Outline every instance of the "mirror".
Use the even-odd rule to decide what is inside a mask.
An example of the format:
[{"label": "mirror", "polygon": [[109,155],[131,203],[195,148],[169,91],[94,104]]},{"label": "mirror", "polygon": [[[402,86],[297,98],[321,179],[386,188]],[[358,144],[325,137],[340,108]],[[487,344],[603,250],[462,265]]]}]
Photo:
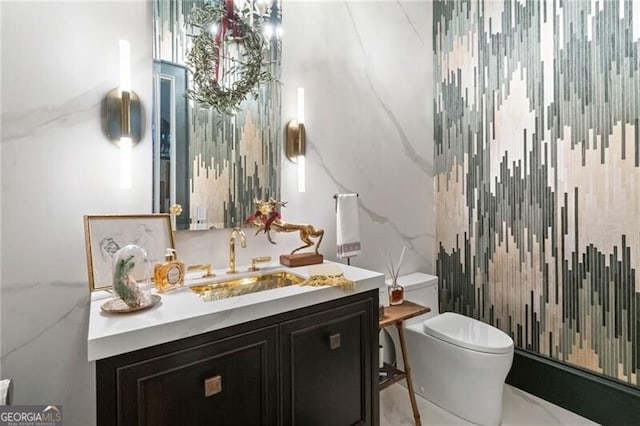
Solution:
[{"label": "mirror", "polygon": [[[280,115],[281,0],[154,0],[154,46],[153,153],[153,212],[168,213],[172,204],[181,204],[183,211],[176,219],[176,229],[196,230],[230,228],[241,224],[254,212],[253,199],[280,198],[281,119]],[[227,8],[260,31],[264,40],[264,68],[271,76],[273,80],[256,85],[255,96],[250,95],[239,104],[236,113],[220,113],[215,108],[190,100],[187,95],[194,87],[194,73],[187,65],[187,59],[198,31],[192,24],[192,12],[205,5],[213,5]],[[232,62],[228,62],[230,81],[220,83],[222,87],[229,87],[241,77]],[[230,43],[228,55],[222,57],[237,62],[240,49],[234,43]],[[220,52],[228,51],[222,46]],[[231,52],[236,51],[235,60]]]}]

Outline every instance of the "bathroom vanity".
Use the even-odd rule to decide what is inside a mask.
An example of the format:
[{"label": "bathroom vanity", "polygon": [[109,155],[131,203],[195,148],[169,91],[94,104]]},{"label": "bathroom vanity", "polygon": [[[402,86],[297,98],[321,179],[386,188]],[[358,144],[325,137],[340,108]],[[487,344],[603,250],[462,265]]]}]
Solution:
[{"label": "bathroom vanity", "polygon": [[[340,264],[345,277],[357,283],[354,292],[346,292],[339,288],[292,285],[218,300],[206,301],[188,288],[162,295],[162,303],[146,311],[124,315],[102,314],[100,307],[108,298],[108,294],[96,293],[92,295],[88,343],[89,360],[96,360],[97,414],[98,425],[146,425],[205,424],[228,425],[353,424],[378,425],[378,316],[378,288],[385,284],[382,274]],[[289,268],[273,265],[261,272],[280,271],[307,277],[307,267]]]}]

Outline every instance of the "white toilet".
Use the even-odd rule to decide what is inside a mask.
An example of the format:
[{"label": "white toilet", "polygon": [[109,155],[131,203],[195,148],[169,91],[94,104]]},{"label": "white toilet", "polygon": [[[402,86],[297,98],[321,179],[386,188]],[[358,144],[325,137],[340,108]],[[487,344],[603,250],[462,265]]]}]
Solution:
[{"label": "white toilet", "polygon": [[[398,278],[398,283],[405,288],[405,299],[431,308],[430,313],[405,321],[405,338],[415,392],[444,409],[470,422],[481,425],[499,425],[501,420],[504,381],[512,364],[514,348],[512,339],[502,331],[483,322],[451,312],[439,314],[437,277],[421,273],[415,273]],[[397,358],[401,358],[399,346],[396,345]]]}]

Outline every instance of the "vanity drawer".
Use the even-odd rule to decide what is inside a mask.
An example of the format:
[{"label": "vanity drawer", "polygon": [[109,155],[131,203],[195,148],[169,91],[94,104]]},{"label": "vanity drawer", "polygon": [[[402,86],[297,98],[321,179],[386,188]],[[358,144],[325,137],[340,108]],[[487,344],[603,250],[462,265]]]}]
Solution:
[{"label": "vanity drawer", "polygon": [[117,397],[118,425],[148,425],[152,426],[185,424],[194,425],[273,425],[277,423],[277,401],[276,340],[277,326],[205,344],[184,350],[126,365],[117,369],[118,393]]}]

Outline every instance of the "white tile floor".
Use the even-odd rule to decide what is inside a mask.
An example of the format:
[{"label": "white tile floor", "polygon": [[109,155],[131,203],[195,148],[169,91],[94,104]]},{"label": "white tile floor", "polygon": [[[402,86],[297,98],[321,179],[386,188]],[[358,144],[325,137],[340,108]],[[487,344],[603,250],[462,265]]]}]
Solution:
[{"label": "white tile floor", "polygon": [[[595,425],[597,424],[578,415],[511,386],[505,384],[503,407],[502,426],[531,425]],[[380,426],[397,426],[414,425],[413,416],[406,388],[397,383],[381,392],[380,397]],[[451,414],[421,397],[417,395],[416,397],[423,425],[473,425],[468,422]]]}]

